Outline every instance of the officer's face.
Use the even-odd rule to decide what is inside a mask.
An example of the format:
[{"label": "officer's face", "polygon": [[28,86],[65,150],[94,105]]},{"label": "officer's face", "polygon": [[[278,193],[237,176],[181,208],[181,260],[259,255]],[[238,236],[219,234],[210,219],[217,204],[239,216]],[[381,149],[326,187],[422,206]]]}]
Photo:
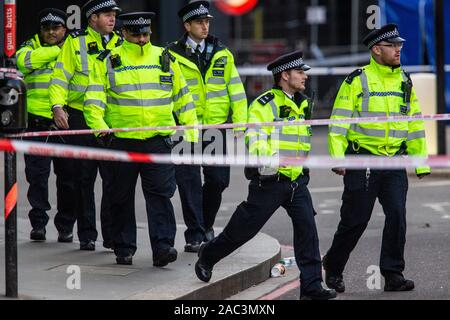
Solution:
[{"label": "officer's face", "polygon": [[304,71],[299,69],[294,69],[286,72],[286,76],[287,84],[292,91],[293,92],[300,92],[305,90],[306,88],[306,81],[308,77]]},{"label": "officer's face", "polygon": [[404,43],[393,43],[381,42],[373,47],[373,51],[375,55],[379,58],[379,62],[384,65],[393,66],[400,65],[401,61],[401,51]]},{"label": "officer's face", "polygon": [[41,26],[40,32],[42,40],[47,44],[52,46],[55,45],[59,44],[64,38],[66,32],[66,28],[62,25],[44,25],[46,26]]},{"label": "officer's face", "polygon": [[138,45],[143,46],[148,43],[149,43],[150,39],[150,32],[140,33],[134,33],[126,29],[122,29],[122,32],[124,37],[127,41]]},{"label": "officer's face", "polygon": [[186,29],[186,30],[193,39],[194,40],[200,40],[200,41],[207,38],[209,33],[210,19],[208,18],[205,18],[201,19],[195,19],[185,23],[184,25]]},{"label": "officer's face", "polygon": [[92,14],[90,18],[90,22],[93,28],[98,32],[103,35],[111,34],[110,33],[114,30],[116,19],[116,13],[115,11],[111,11],[109,12],[101,12],[96,14]]}]

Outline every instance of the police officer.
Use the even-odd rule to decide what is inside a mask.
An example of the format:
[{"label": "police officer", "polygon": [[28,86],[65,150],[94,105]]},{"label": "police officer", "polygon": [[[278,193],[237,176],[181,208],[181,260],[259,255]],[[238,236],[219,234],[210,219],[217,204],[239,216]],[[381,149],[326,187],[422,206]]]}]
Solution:
[{"label": "police officer", "polygon": [[[157,126],[170,126],[175,125],[174,113],[178,114],[180,124],[193,125],[197,123],[194,103],[178,64],[168,51],[151,44],[150,40],[152,12],[138,12],[120,15],[119,19],[123,22],[122,32],[125,40],[121,46],[112,50],[109,56],[98,66],[99,76],[91,77],[84,107],[87,124],[93,129],[98,129]],[[114,180],[111,196],[114,247],[117,264],[132,264],[132,257],[136,250],[136,223],[134,203],[135,187],[139,175],[142,180],[142,187],[146,202],[150,241],[153,253],[153,266],[162,267],[177,260],[177,252],[174,246],[176,223],[171,199],[176,189],[174,165],[129,163],[115,163],[113,168]],[[115,133],[111,144],[111,148],[133,152],[171,154],[173,129],[156,131]],[[198,130],[187,130],[186,135],[187,141],[198,141]],[[106,141],[112,141],[105,134],[102,138]]]},{"label": "police officer", "polygon": [[[40,31],[29,40],[25,42],[17,53],[17,63],[20,70],[23,74],[27,89],[28,132],[47,131],[54,127],[50,105],[48,90],[51,73],[55,65],[66,35],[66,24],[67,16],[63,11],[53,8],[47,8],[38,13]],[[73,160],[58,158],[54,158],[25,155],[25,172],[29,187],[27,197],[32,208],[29,213],[29,217],[32,227],[30,239],[36,241],[46,241],[46,228],[49,218],[47,211],[51,209],[48,199],[48,181],[52,159],[56,176],[57,194],[57,213],[54,220],[57,230],[61,233],[70,233],[74,222],[74,190],[72,181],[73,167]],[[30,140],[43,142],[64,143],[63,137],[37,137]]]},{"label": "police officer", "polygon": [[[245,123],[247,118],[247,103],[245,91],[234,62],[234,58],[231,52],[215,37],[209,34],[210,18],[208,1],[195,1],[183,7],[178,13],[183,22],[186,32],[181,39],[169,45],[170,52],[176,57],[193,96],[199,121],[203,124],[221,124],[227,122],[231,108],[233,123]],[[176,178],[182,205],[183,215],[187,228],[185,235],[186,244],[185,251],[190,252],[197,252],[202,241],[206,240],[211,240],[214,236],[213,225],[222,200],[222,193],[228,187],[230,178],[230,168],[203,166],[204,182],[202,187],[201,175],[199,166],[176,166]],[[211,131],[206,134],[202,133],[203,139],[202,145],[193,146],[192,150],[205,150],[214,140],[218,144],[223,141],[220,145],[221,150],[215,150],[217,154],[226,154],[226,140],[225,129],[215,132]],[[234,133],[237,137],[243,135],[245,128],[237,128]]]},{"label": "police officer", "polygon": [[[381,202],[386,218],[383,234],[380,261],[381,274],[386,278],[384,291],[406,291],[414,289],[414,281],[403,278],[403,271],[405,267],[404,252],[406,228],[406,202],[408,183],[406,170],[374,170],[369,168],[362,170],[350,170],[343,168],[334,168],[334,172],[344,177],[344,192],[342,197],[341,218],[331,246],[323,260],[327,285],[339,292],[344,292],[345,286],[342,275],[349,256],[368,224],[376,198]],[[421,115],[421,110],[409,75],[401,69],[400,62],[401,50],[405,41],[400,35],[395,24],[388,24],[369,33],[363,41],[371,53],[370,64],[353,72],[342,84],[333,108],[332,118],[336,119],[353,117],[361,118],[375,116]],[[343,157],[347,154],[359,154],[389,157],[404,154],[416,156],[427,156],[427,151],[423,121],[390,123],[363,123],[348,125],[342,124],[330,126],[329,137],[329,152],[334,157]],[[430,173],[430,167],[421,167],[416,169],[416,173],[420,178]]]},{"label": "police officer", "polygon": [[[202,245],[199,252],[199,259],[195,266],[195,271],[199,279],[206,282],[210,280],[214,265],[255,236],[277,209],[281,206],[285,208],[293,223],[295,256],[300,270],[301,288],[301,299],[313,299],[324,300],[336,297],[336,291],[322,288],[321,261],[318,238],[311,196],[307,187],[309,176],[302,166],[284,166],[277,168],[246,169],[246,177],[251,180],[247,201],[242,202],[235,211],[223,232],[211,241]],[[308,98],[301,93],[305,90],[305,83],[308,77],[304,72],[311,68],[303,62],[302,53],[297,51],[280,57],[267,67],[274,74],[275,86],[256,99],[250,106],[248,122],[253,123],[279,121],[297,121],[299,126],[287,126],[281,127],[265,126],[258,129],[249,129],[246,136],[250,154],[261,156],[307,156],[311,146],[310,126],[301,125],[310,107]]]},{"label": "police officer", "polygon": [[[58,59],[49,90],[54,119],[58,127],[62,129],[87,129],[83,113],[83,102],[88,83],[88,76],[97,57],[106,49],[111,49],[119,45],[122,40],[114,31],[116,13],[121,11],[114,0],[91,0],[84,5],[82,11],[88,20],[89,26],[85,29],[71,33],[62,49]],[[103,192],[102,196],[101,215],[103,242],[104,248],[112,248],[111,230],[111,220],[110,216],[107,190],[109,182],[108,164],[95,161],[83,160],[76,160],[75,165],[75,181],[76,209],[78,224],[78,234],[81,250],[95,250],[95,242],[97,238],[95,204],[94,187],[98,167],[102,178]],[[83,135],[70,137],[71,144],[84,146],[99,147],[93,135]],[[69,234],[65,237],[71,240],[73,235]]]}]

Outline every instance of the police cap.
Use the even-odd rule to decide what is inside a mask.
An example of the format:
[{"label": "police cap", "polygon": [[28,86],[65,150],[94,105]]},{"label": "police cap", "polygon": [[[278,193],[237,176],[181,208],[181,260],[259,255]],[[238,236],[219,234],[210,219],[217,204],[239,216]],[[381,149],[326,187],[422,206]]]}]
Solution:
[{"label": "police cap", "polygon": [[376,29],[372,31],[363,39],[363,43],[370,49],[375,45],[382,41],[385,41],[390,43],[394,43],[405,42],[405,39],[401,38],[396,24],[387,24],[380,28],[381,29]]},{"label": "police cap", "polygon": [[119,13],[122,12],[120,8],[114,0],[90,0],[82,7],[82,11],[85,15],[87,19],[88,18],[93,14],[101,12],[104,12],[115,11]]},{"label": "police cap", "polygon": [[299,70],[307,71],[311,69],[311,67],[305,64],[303,60],[303,52],[299,51],[294,52],[283,55],[276,59],[268,65],[267,69],[273,73],[273,75],[279,74],[279,73],[293,69],[301,69]]},{"label": "police cap", "polygon": [[191,20],[205,18],[212,18],[214,17],[209,14],[209,10],[210,4],[208,1],[195,1],[188,4],[179,10],[178,15],[182,20],[183,22],[187,22]]},{"label": "police cap", "polygon": [[44,9],[38,13],[38,18],[40,25],[44,26],[47,25],[61,25],[66,26],[67,15],[64,11],[54,8],[48,8]]},{"label": "police cap", "polygon": [[153,12],[133,12],[119,15],[118,17],[122,22],[123,27],[127,30],[133,33],[151,33],[151,20],[156,14]]}]

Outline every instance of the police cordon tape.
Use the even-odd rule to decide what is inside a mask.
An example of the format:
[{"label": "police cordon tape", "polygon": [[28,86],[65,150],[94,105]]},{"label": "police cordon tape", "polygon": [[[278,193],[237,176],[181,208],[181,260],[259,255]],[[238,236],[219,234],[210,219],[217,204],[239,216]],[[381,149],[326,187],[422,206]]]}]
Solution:
[{"label": "police cordon tape", "polygon": [[191,155],[183,156],[175,154],[151,154],[137,153],[115,150],[110,150],[63,145],[4,139],[0,139],[0,151],[15,152],[39,156],[56,157],[76,159],[125,162],[185,165],[199,165],[222,166],[226,165],[237,166],[259,167],[304,166],[311,168],[325,169],[337,167],[354,168],[381,168],[388,169],[411,168],[426,166],[437,168],[450,168],[450,156],[408,157],[403,156],[395,157],[369,156],[348,156],[344,158],[333,158],[325,156],[292,157],[276,156],[272,157],[243,155]]},{"label": "police cordon tape", "polygon": [[117,128],[101,130],[64,130],[50,131],[32,132],[6,135],[7,138],[21,138],[36,137],[59,136],[82,135],[106,133],[125,132],[156,131],[171,130],[182,131],[180,130],[198,129],[200,130],[215,129],[254,128],[258,128],[266,126],[282,127],[287,126],[295,126],[302,125],[319,126],[341,124],[372,123],[389,122],[414,121],[422,120],[423,121],[439,121],[450,120],[450,114],[435,114],[433,115],[394,116],[381,116],[358,118],[328,119],[321,119],[298,121],[281,121],[271,122],[249,123],[244,123],[232,124],[232,123],[212,125],[197,125],[175,126],[159,126],[135,128]]}]

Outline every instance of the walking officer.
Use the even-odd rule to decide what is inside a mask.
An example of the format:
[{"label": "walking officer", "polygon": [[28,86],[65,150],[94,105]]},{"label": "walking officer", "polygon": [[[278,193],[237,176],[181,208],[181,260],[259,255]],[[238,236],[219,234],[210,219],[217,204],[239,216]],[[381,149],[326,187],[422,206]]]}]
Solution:
[{"label": "walking officer", "polygon": [[[123,22],[122,32],[125,40],[121,46],[112,50],[108,56],[103,56],[97,65],[98,72],[92,73],[84,107],[86,120],[91,129],[130,128],[156,126],[175,126],[174,113],[178,115],[179,123],[186,125],[196,125],[197,121],[193,100],[178,64],[168,51],[151,44],[150,40],[151,30],[151,20],[155,14],[151,12],[137,12],[120,15],[119,19]],[[137,248],[136,244],[135,191],[138,176],[141,177],[147,212],[150,239],[153,255],[153,266],[162,267],[177,260],[177,252],[174,246],[176,223],[171,199],[176,189],[174,165],[162,164],[114,163],[113,169],[114,179],[111,191],[111,210],[113,221],[113,232],[114,248],[117,264],[132,265],[132,258]],[[175,130],[160,130],[158,131],[119,132],[110,137],[103,135],[102,139],[111,143],[110,148],[133,152],[156,154],[170,154],[172,150],[171,136]],[[185,137],[187,141],[198,141],[198,130],[187,130]]]},{"label": "walking officer", "polygon": [[[91,0],[83,6],[82,11],[88,20],[89,27],[71,33],[62,49],[58,59],[49,90],[54,120],[59,128],[75,130],[82,129],[88,129],[83,114],[83,106],[84,96],[87,89],[89,74],[92,70],[92,66],[97,57],[105,50],[109,50],[121,44],[122,40],[113,30],[115,25],[116,14],[121,11],[114,0]],[[109,207],[107,190],[110,179],[110,173],[108,169],[108,164],[90,160],[76,160],[75,165],[75,175],[74,179],[76,202],[76,211],[78,223],[78,234],[81,250],[95,250],[95,242],[97,238],[95,200],[94,188],[98,168],[102,177],[103,194],[102,192],[101,216],[103,243],[104,248],[112,248],[110,211]],[[99,147],[98,143],[93,135],[79,135],[70,137],[71,144],[92,147]],[[65,236],[68,240],[72,241],[72,233]]]},{"label": "walking officer", "polygon": [[[285,208],[293,223],[295,256],[300,270],[301,288],[301,299],[312,299],[323,300],[335,298],[337,293],[333,290],[327,290],[322,287],[321,262],[319,243],[311,197],[307,187],[310,177],[302,166],[283,166],[278,168],[246,169],[246,176],[250,181],[248,199],[239,205],[221,234],[209,242],[202,245],[199,252],[199,258],[195,266],[195,271],[199,279],[206,282],[210,280],[214,265],[255,236],[279,207]],[[249,123],[280,121],[286,122],[293,121],[298,122],[299,126],[286,126],[278,128],[267,126],[248,130],[246,136],[250,154],[260,156],[275,156],[302,157],[307,156],[311,148],[310,127],[301,124],[310,112],[310,100],[302,93],[305,89],[305,83],[308,77],[304,72],[311,68],[303,62],[302,53],[297,51],[280,57],[268,66],[268,70],[273,72],[275,86],[256,99],[249,108]]]},{"label": "walking officer", "polygon": [[[50,78],[66,36],[66,24],[67,16],[63,11],[53,8],[47,8],[38,13],[40,31],[29,40],[25,42],[17,53],[17,63],[20,70],[24,75],[24,79],[27,85],[28,132],[48,131],[54,128],[48,92]],[[30,239],[36,241],[46,241],[46,228],[49,218],[47,211],[51,209],[48,197],[48,181],[52,160],[56,177],[57,195],[57,212],[54,219],[55,226],[60,233],[70,233],[75,220],[74,213],[75,201],[73,183],[73,161],[69,159],[44,157],[29,155],[25,155],[25,172],[29,187],[27,195],[31,208],[29,216],[32,227]],[[61,143],[65,142],[62,137],[36,137],[29,140],[44,142]]]},{"label": "walking officer", "polygon": [[[385,223],[383,231],[380,261],[381,274],[385,277],[384,291],[406,291],[414,289],[414,282],[404,278],[403,273],[405,267],[404,252],[406,229],[406,203],[408,182],[406,170],[376,170],[369,168],[361,170],[351,170],[343,168],[333,168],[334,173],[344,176],[344,191],[342,197],[341,218],[331,246],[323,260],[327,285],[339,292],[344,292],[345,286],[342,273],[352,251],[368,225],[375,201],[378,197],[385,215]],[[373,117],[374,116],[404,116],[421,115],[421,110],[409,74],[402,70],[400,63],[401,51],[405,41],[400,35],[395,24],[388,24],[379,29],[374,30],[367,35],[363,41],[371,53],[370,64],[351,73],[342,84],[333,108],[332,119]],[[331,125],[329,132],[329,150],[332,157],[343,157],[348,154],[355,155],[368,155],[391,157],[398,155],[427,156],[427,151],[423,120],[409,122],[341,124]],[[430,173],[430,167],[418,167],[415,172],[420,179]]]},{"label": "walking officer", "polygon": [[[228,117],[231,110],[233,123],[245,123],[247,119],[247,101],[244,87],[238,73],[232,53],[215,37],[209,34],[210,18],[208,1],[195,1],[183,7],[178,13],[183,22],[186,33],[177,41],[169,45],[170,52],[176,57],[193,97],[199,122],[206,125],[213,124],[222,124],[228,121]],[[176,167],[176,179],[179,190],[184,220],[187,227],[185,234],[186,245],[185,252],[197,252],[202,241],[214,238],[213,225],[222,200],[222,193],[228,187],[230,178],[230,166],[220,167],[203,166],[204,182],[202,187],[200,166],[190,166],[182,165]],[[199,150],[211,149],[211,143],[224,141],[219,145],[220,150],[215,150],[216,154],[226,154],[226,130],[216,131],[212,130],[207,133],[203,132],[201,145],[193,146],[191,150]],[[238,128],[234,130],[236,137],[243,136],[245,128]],[[213,132],[217,135],[215,138]]]}]

